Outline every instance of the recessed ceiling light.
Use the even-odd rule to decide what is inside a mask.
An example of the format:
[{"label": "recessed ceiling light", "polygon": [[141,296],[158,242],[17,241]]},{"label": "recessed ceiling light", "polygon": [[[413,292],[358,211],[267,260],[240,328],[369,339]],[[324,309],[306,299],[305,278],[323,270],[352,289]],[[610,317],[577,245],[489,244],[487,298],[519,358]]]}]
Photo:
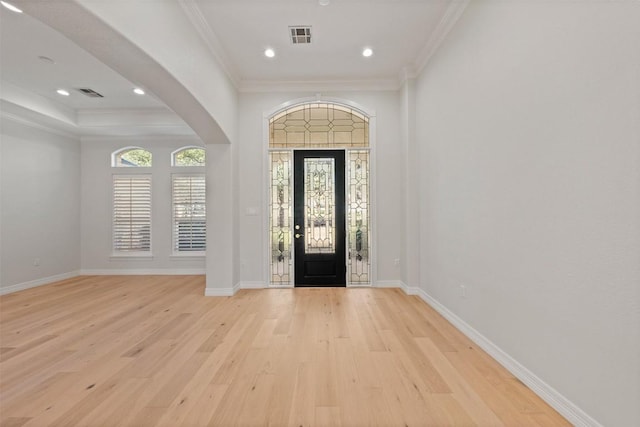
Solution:
[{"label": "recessed ceiling light", "polygon": [[275,55],[275,51],[273,49],[269,48],[265,50],[264,53],[266,57],[273,58]]},{"label": "recessed ceiling light", "polygon": [[323,6],[327,6],[330,2],[330,0],[319,0],[319,5]]},{"label": "recessed ceiling light", "polygon": [[133,92],[139,95],[144,95],[145,93],[143,89],[139,88],[135,88],[134,87]]},{"label": "recessed ceiling light", "polygon": [[66,90],[62,89],[58,89],[56,92],[60,95],[65,96],[69,96],[70,94],[71,93]]},{"label": "recessed ceiling light", "polygon": [[369,57],[372,56],[373,52],[371,48],[366,48],[362,51],[362,55],[365,57]]},{"label": "recessed ceiling light", "polygon": [[22,13],[23,11],[15,6],[9,3],[4,1],[0,1],[0,5],[1,4],[6,8],[14,12],[18,13]]}]

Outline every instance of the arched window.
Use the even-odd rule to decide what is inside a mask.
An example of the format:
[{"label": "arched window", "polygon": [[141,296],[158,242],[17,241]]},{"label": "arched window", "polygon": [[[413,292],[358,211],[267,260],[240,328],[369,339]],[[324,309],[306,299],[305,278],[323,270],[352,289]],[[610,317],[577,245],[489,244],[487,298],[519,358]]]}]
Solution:
[{"label": "arched window", "polygon": [[205,149],[198,147],[193,146],[191,147],[184,147],[172,153],[172,166],[180,167],[183,166],[187,167],[192,166],[205,166],[206,156]]},{"label": "arched window", "polygon": [[269,148],[319,148],[323,149],[369,147],[369,118],[356,110],[342,105],[329,103],[307,103],[286,109],[274,115],[269,121],[269,129],[270,133]]},{"label": "arched window", "polygon": [[[151,252],[151,216],[152,212],[151,205],[151,174],[132,173],[121,170],[113,175],[113,199],[112,246],[114,255],[121,256],[137,256],[141,255],[150,256]],[[152,153],[140,147],[126,147],[112,153],[111,157],[112,167],[121,168],[152,167]]]},{"label": "arched window", "polygon": [[152,167],[152,153],[140,147],[127,147],[112,153],[112,167]]},{"label": "arched window", "polygon": [[[174,254],[203,254],[206,249],[206,183],[204,171],[200,168],[199,172],[191,170],[172,173],[172,200],[173,222],[173,248]],[[171,163],[173,167],[203,167],[206,161],[205,149],[197,146],[186,146],[174,151],[171,156]]]}]

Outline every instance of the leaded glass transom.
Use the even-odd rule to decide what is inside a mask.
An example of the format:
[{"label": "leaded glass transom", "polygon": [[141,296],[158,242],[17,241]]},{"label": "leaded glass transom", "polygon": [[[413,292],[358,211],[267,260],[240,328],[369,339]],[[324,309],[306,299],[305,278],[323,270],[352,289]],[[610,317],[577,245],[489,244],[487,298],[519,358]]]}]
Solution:
[{"label": "leaded glass transom", "polygon": [[312,103],[292,107],[277,114],[269,121],[270,141],[270,148],[328,148],[369,147],[369,133],[368,118],[354,109],[334,104],[318,103]]}]

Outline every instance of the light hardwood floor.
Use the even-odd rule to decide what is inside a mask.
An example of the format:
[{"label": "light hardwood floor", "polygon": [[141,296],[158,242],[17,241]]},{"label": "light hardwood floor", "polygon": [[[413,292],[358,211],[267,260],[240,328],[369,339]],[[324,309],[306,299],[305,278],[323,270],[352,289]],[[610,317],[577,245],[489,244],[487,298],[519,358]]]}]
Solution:
[{"label": "light hardwood floor", "polygon": [[563,426],[569,423],[418,298],[405,295],[401,290],[358,288],[245,290],[232,297],[204,297],[204,278],[199,276],[86,276],[0,297],[0,425],[5,426],[278,426]]}]

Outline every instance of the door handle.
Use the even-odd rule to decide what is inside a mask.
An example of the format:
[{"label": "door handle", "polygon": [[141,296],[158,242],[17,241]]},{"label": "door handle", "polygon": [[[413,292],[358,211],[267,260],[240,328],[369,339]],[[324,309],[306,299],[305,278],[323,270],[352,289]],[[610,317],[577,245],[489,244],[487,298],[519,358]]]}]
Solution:
[{"label": "door handle", "polygon": [[296,239],[301,237],[305,235],[303,234],[296,233],[295,236]]}]

